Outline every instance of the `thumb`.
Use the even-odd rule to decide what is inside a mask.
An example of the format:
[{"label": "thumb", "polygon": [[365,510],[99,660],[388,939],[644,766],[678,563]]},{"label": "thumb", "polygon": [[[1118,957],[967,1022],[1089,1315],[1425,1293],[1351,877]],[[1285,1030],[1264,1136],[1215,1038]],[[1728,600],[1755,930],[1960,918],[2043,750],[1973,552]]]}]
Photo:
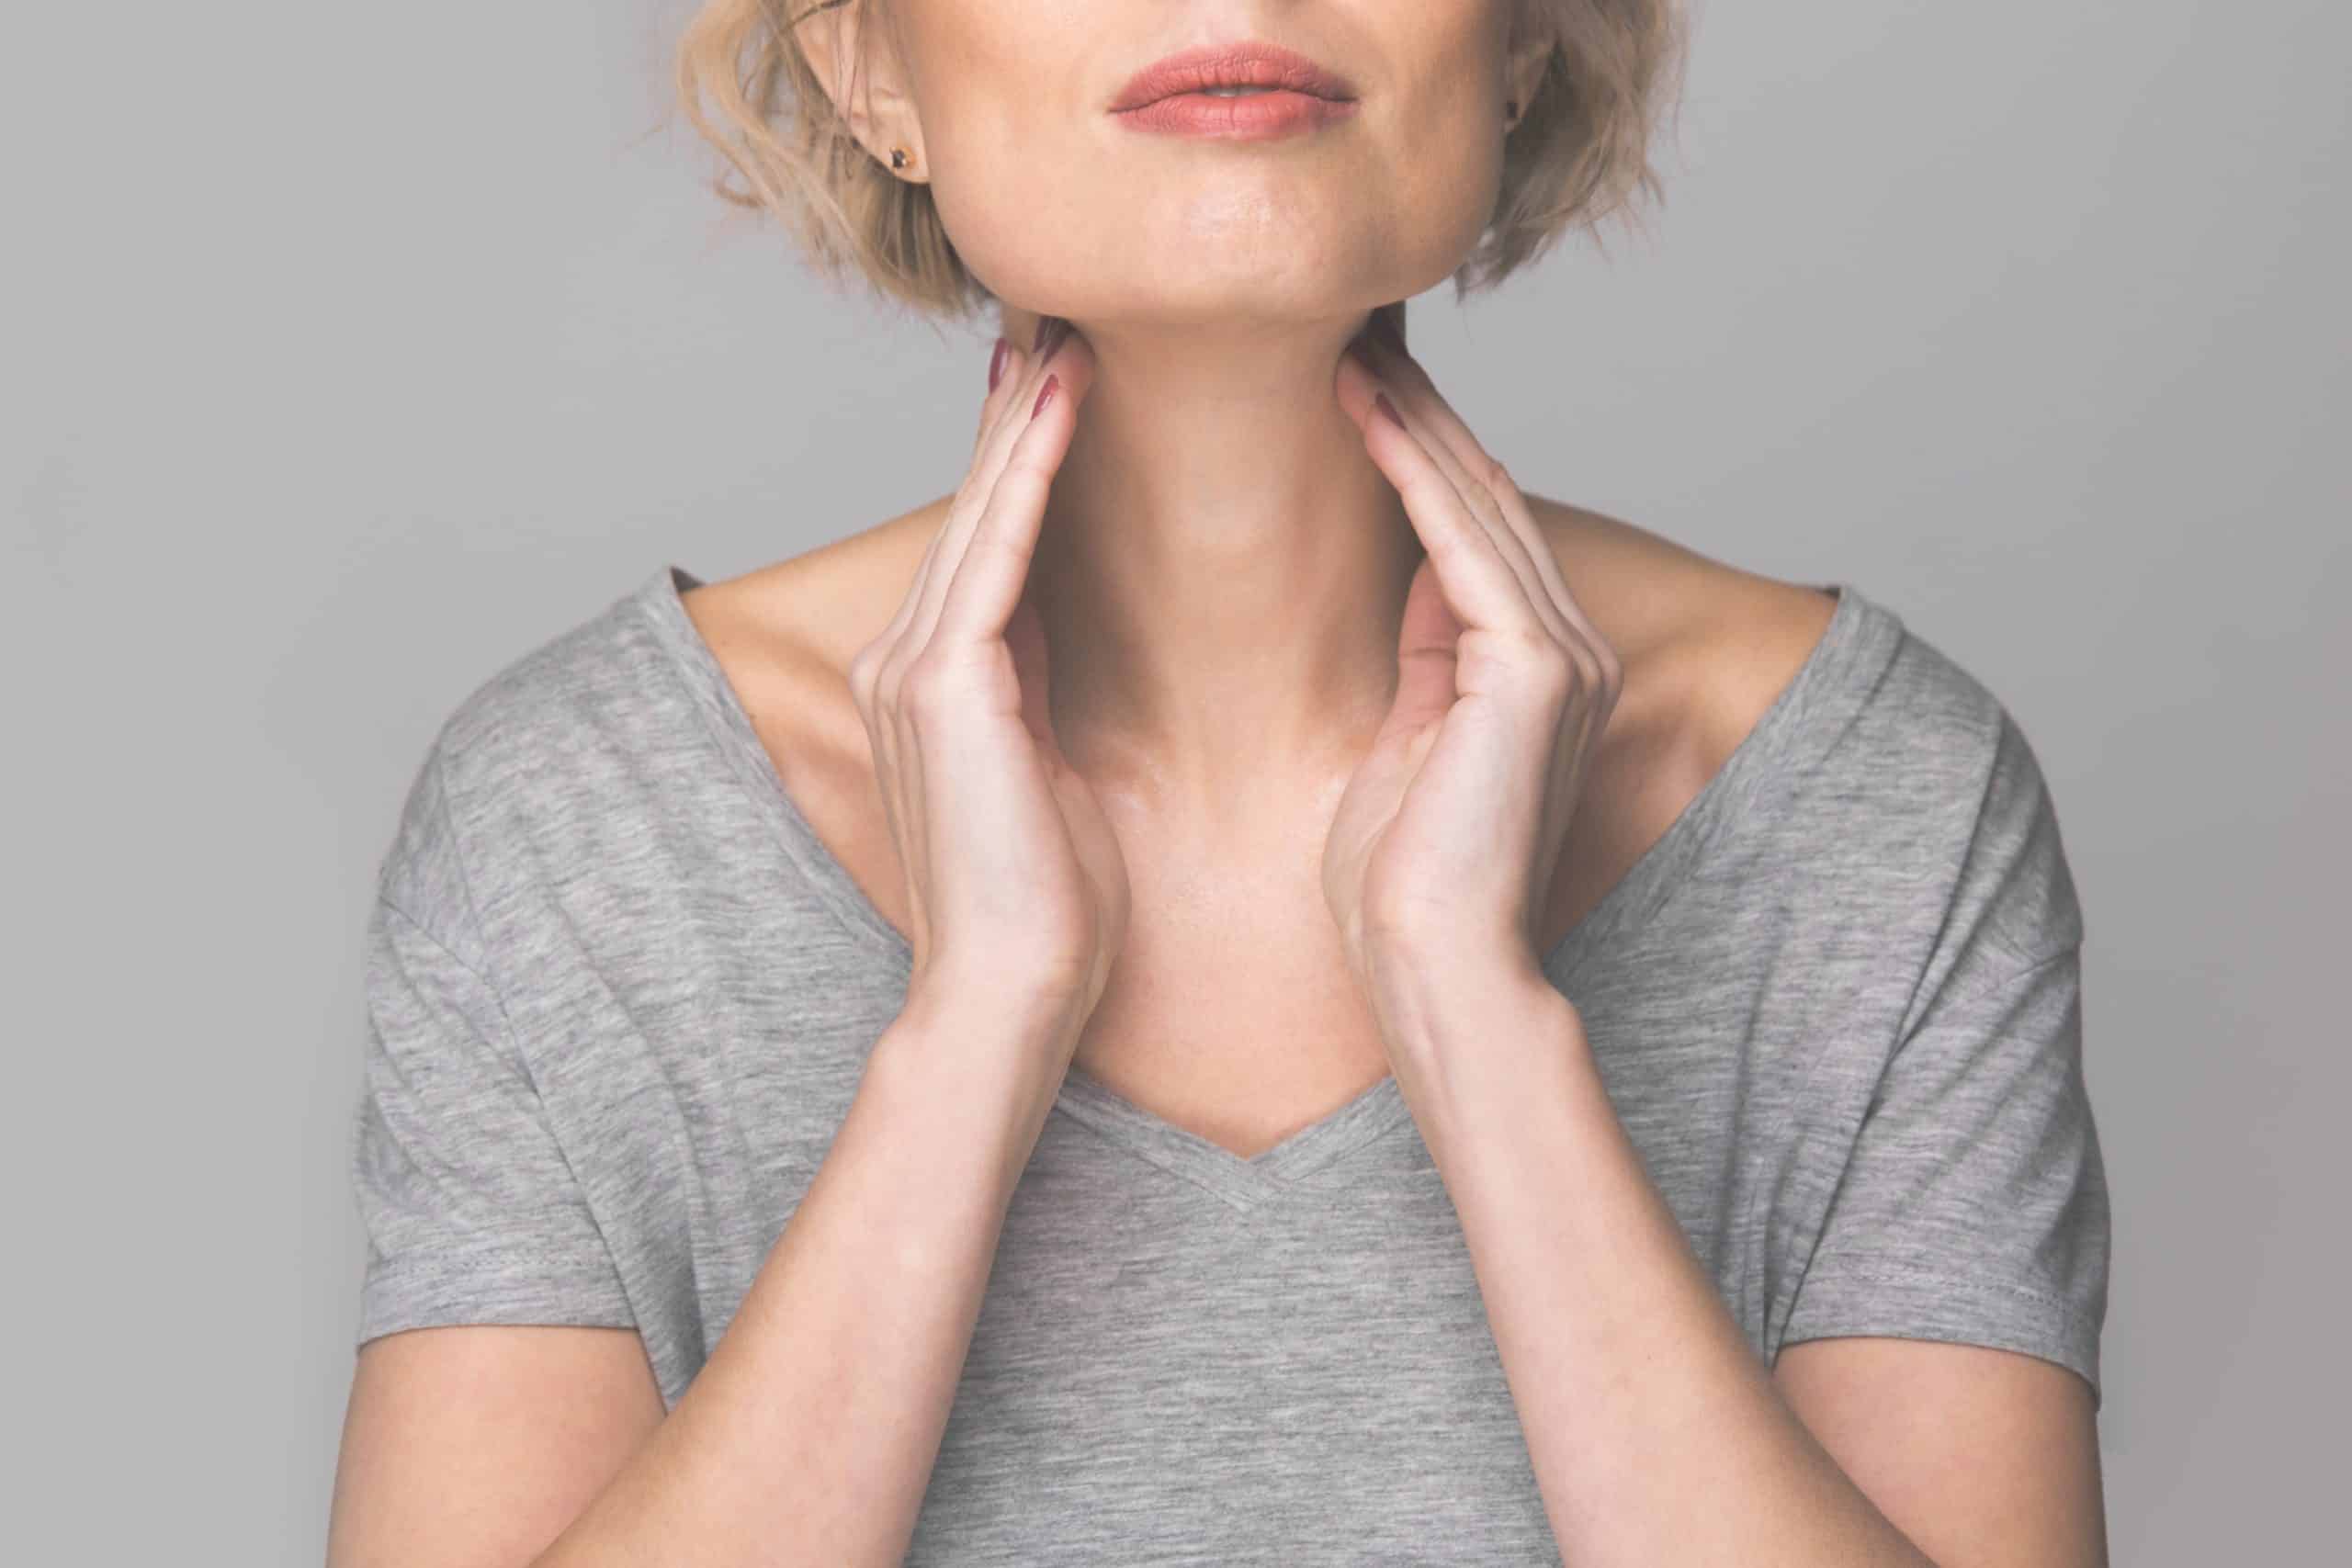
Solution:
[{"label": "thumb", "polygon": [[1050,715],[1050,686],[1046,644],[1041,621],[1030,597],[1024,592],[1010,615],[1003,637],[1012,656],[1020,688],[1023,723],[1046,756],[1058,755],[1058,750],[1052,729]]},{"label": "thumb", "polygon": [[1446,604],[1440,581],[1427,556],[1422,558],[1409,586],[1400,626],[1398,650],[1399,682],[1386,727],[1411,729],[1426,726],[1442,717],[1456,700],[1457,642],[1464,626]]}]

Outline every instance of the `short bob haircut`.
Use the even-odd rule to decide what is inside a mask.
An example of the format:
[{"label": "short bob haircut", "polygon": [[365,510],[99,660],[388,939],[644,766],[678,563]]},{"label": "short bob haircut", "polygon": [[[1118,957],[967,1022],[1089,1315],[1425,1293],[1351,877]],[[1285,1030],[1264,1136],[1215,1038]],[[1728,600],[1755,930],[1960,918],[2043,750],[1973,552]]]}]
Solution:
[{"label": "short bob haircut", "polygon": [[[792,36],[792,23],[826,7],[826,0],[706,0],[681,36],[674,57],[678,100],[699,134],[719,151],[748,188],[734,187],[722,169],[711,186],[726,202],[773,211],[833,283],[862,275],[872,290],[934,317],[966,317],[984,312],[993,296],[964,265],[940,220],[929,186],[898,177],[858,141]],[[1616,213],[1638,220],[1634,198],[1661,199],[1663,190],[1648,158],[1653,129],[1679,93],[1687,36],[1680,0],[1516,0],[1532,13],[1548,13],[1557,41],[1532,99],[1509,137],[1497,206],[1478,245],[1453,276],[1457,300],[1493,286],[1548,249],[1565,231],[1581,225],[1600,243],[1600,221]],[[877,13],[886,0],[853,0],[867,8],[861,49],[892,20]]]}]

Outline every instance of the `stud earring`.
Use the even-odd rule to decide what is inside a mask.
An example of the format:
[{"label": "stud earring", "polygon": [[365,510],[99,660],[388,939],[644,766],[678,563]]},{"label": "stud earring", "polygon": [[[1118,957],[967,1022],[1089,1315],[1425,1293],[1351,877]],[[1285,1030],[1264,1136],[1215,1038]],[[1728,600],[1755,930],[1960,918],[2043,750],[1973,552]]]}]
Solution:
[{"label": "stud earring", "polygon": [[912,161],[911,152],[906,147],[894,145],[890,150],[890,166],[895,170],[907,168]]},{"label": "stud earring", "polygon": [[1519,107],[1515,99],[1506,102],[1506,122],[1507,128],[1514,127],[1519,117],[1518,112]]}]

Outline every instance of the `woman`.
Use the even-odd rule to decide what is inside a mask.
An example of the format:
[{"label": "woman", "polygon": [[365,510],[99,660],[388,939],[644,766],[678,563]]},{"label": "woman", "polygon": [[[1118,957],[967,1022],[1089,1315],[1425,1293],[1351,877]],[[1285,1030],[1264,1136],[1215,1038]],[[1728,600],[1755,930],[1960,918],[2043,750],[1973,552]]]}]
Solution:
[{"label": "woman", "polygon": [[967,475],[951,497],[748,576],[710,583],[670,565],[475,691],[435,738],[381,868],[354,1174],[371,1243],[330,1557],[493,1562],[2098,1562],[2104,1557],[2095,1419],[2109,1210],[2080,1065],[2080,912],[2041,770],[2000,702],[1855,587],[1769,581],[1515,486],[1403,346],[1399,301],[1447,276],[1487,283],[1640,187],[1680,27],[1665,0],[1035,7],[868,0],[783,17],[754,0],[713,0],[684,44],[688,101],[713,93],[726,124],[702,121],[814,251],[931,310],[994,299],[1002,320]]}]

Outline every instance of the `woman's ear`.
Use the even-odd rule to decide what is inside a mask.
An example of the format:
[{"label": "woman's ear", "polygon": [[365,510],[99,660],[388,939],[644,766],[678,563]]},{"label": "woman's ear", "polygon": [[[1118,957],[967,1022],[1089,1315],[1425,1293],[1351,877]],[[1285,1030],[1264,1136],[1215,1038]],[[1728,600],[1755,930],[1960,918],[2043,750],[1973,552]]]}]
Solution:
[{"label": "woman's ear", "polygon": [[868,28],[865,6],[840,1],[805,0],[792,36],[810,71],[855,139],[886,167],[894,167],[894,148],[908,155],[897,173],[919,183],[925,178],[921,127],[906,86],[905,68],[888,28]]},{"label": "woman's ear", "polygon": [[1553,8],[1529,0],[1516,0],[1505,65],[1505,102],[1517,105],[1516,118],[1523,119],[1560,44]]}]

